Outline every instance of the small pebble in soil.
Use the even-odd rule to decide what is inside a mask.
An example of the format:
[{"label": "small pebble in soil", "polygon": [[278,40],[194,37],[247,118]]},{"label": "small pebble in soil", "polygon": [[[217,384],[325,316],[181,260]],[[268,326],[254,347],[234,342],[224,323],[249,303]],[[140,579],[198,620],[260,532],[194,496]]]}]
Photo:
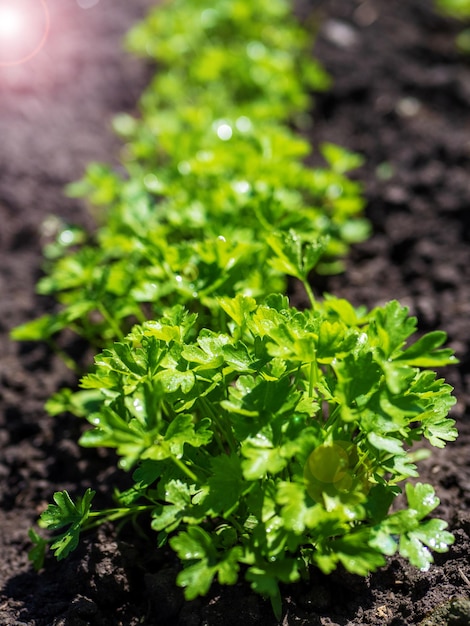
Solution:
[{"label": "small pebble in soil", "polygon": [[331,43],[340,48],[350,48],[358,43],[358,36],[356,30],[350,24],[339,20],[331,19],[326,21],[322,29],[322,35]]}]

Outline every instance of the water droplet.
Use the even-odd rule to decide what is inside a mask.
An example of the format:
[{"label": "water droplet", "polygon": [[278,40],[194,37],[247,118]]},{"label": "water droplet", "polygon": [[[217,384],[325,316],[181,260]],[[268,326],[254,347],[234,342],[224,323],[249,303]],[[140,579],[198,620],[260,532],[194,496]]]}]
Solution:
[{"label": "water droplet", "polygon": [[196,155],[197,160],[201,162],[208,162],[212,160],[214,156],[212,152],[208,151],[198,151]]},{"label": "water droplet", "polygon": [[265,45],[258,41],[251,41],[247,46],[247,53],[250,58],[254,60],[258,60],[262,58],[265,54],[266,50]]},{"label": "water droplet", "polygon": [[134,409],[139,412],[143,412],[144,408],[142,403],[139,399],[135,399],[133,402]]},{"label": "water droplet", "polygon": [[221,140],[226,141],[230,140],[233,134],[233,132],[232,128],[229,124],[225,123],[221,123],[216,125],[216,131],[217,135]]},{"label": "water droplet", "polygon": [[343,191],[343,187],[338,184],[328,185],[328,194],[329,198],[333,199],[337,199],[338,198],[342,195]]},{"label": "water droplet", "polygon": [[144,186],[150,191],[154,193],[159,193],[163,191],[164,187],[163,185],[156,175],[150,173],[145,176],[143,180],[144,182]]},{"label": "water droplet", "polygon": [[248,193],[251,189],[251,185],[246,181],[237,181],[232,184],[232,188],[238,193],[243,194]]},{"label": "water droplet", "polygon": [[236,120],[235,125],[238,131],[244,133],[250,132],[253,128],[253,126],[252,122],[249,118],[245,116],[241,116]]},{"label": "water droplet", "polygon": [[58,238],[59,243],[63,245],[69,245],[73,243],[74,239],[74,233],[72,230],[68,229],[61,232]]},{"label": "water droplet", "polygon": [[209,8],[202,11],[200,18],[202,26],[205,28],[213,27],[216,23],[218,18],[218,12],[214,9]]},{"label": "water droplet", "polygon": [[[368,340],[368,335],[365,333],[361,333],[358,338],[358,343],[360,346],[365,345],[367,344]],[[334,360],[336,362],[337,362],[335,358]]]},{"label": "water droplet", "polygon": [[185,161],[182,161],[178,164],[177,168],[180,174],[184,176],[188,175],[191,171],[191,166],[189,162]]},{"label": "water droplet", "polygon": [[436,507],[437,503],[437,498],[434,493],[430,493],[424,497],[422,502],[425,508],[433,509]]},{"label": "water droplet", "polygon": [[150,321],[146,322],[146,327],[150,329],[157,330],[157,331],[162,329],[162,325],[160,322],[156,321]]}]

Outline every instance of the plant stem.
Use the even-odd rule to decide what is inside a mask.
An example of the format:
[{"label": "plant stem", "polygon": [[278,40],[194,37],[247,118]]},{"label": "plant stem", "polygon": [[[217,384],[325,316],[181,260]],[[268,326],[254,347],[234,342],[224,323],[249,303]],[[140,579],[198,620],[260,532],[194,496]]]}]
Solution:
[{"label": "plant stem", "polygon": [[106,321],[113,330],[117,338],[122,341],[124,339],[124,335],[112,316],[111,316],[106,308],[102,303],[98,303],[97,307],[99,311],[103,316]]},{"label": "plant stem", "polygon": [[154,509],[154,505],[139,505],[139,506],[116,509],[109,509],[97,512],[91,512],[88,517],[88,519],[95,518],[91,523],[86,523],[82,529],[86,530],[97,527],[107,521],[114,521],[125,517]]},{"label": "plant stem", "polygon": [[173,455],[170,456],[171,460],[176,464],[178,468],[182,470],[193,482],[198,483],[200,482],[197,476],[177,457]]},{"label": "plant stem", "polygon": [[309,283],[306,279],[303,279],[302,282],[303,285],[307,295],[312,309],[314,309],[316,304],[316,300],[312,289]]},{"label": "plant stem", "polygon": [[312,396],[313,398],[315,385],[318,381],[318,365],[316,359],[312,361],[311,361],[310,365],[309,382],[309,389],[308,394],[311,399]]},{"label": "plant stem", "polygon": [[[209,413],[213,421],[216,423],[224,438],[230,448],[231,452],[235,453],[237,449],[236,443],[233,438],[233,435],[230,429],[226,430],[224,425],[210,404],[205,398],[201,398],[200,400],[206,412]],[[225,451],[222,445],[222,450],[224,453]],[[220,438],[216,437],[218,442],[219,444],[219,439]],[[219,447],[223,444],[220,441]]]}]

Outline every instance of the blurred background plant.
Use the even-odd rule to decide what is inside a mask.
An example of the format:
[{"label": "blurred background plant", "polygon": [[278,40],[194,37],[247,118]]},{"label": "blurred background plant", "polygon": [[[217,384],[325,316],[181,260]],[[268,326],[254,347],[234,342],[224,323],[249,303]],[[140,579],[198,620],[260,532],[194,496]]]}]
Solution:
[{"label": "blurred background plant", "polygon": [[[436,0],[436,5],[440,11],[464,22],[470,22],[470,0]],[[456,43],[459,50],[466,54],[470,54],[470,28],[464,28],[456,38]]]}]

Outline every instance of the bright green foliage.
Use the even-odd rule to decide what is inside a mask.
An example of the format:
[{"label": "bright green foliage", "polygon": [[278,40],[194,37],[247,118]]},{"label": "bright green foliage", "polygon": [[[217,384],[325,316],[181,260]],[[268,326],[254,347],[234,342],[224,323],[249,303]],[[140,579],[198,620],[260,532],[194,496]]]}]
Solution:
[{"label": "bright green foliage", "polygon": [[[160,546],[168,541],[185,565],[177,580],[185,589],[188,600],[206,593],[214,577],[222,584],[234,584],[242,571],[255,590],[271,597],[276,611],[280,610],[279,582],[296,581],[312,564],[329,573],[340,563],[351,572],[364,575],[385,563],[385,557],[397,551],[423,570],[432,562],[431,550],[445,550],[453,540],[442,521],[424,519],[439,503],[430,485],[406,485],[408,508],[389,515],[388,510],[404,479],[418,476],[411,447],[424,437],[439,448],[457,437],[453,421],[446,416],[454,401],[449,386],[421,367],[434,367],[456,362],[447,349],[442,349],[443,333],[431,333],[409,344],[417,324],[396,301],[367,313],[354,311],[347,302],[330,297],[310,310],[300,311],[290,307],[285,296],[271,296],[260,306],[252,298],[239,296],[221,301],[226,331],[198,330],[197,319],[177,305],[158,321],[136,326],[128,337],[96,357],[96,369],[81,380],[83,389],[97,393],[96,409],[86,416],[92,427],[81,438],[82,445],[115,447],[123,469],[134,469],[134,486],[119,498],[125,514],[132,514],[133,507],[150,511]],[[57,519],[70,522],[70,508],[51,507],[42,517],[42,525],[57,529]],[[71,544],[76,542],[77,524],[69,530]]]},{"label": "bright green foliage", "polygon": [[[62,533],[55,537],[51,544],[51,548],[59,561],[64,558],[77,547],[81,529],[85,525],[89,515],[91,502],[95,494],[91,489],[88,489],[82,498],[80,498],[75,505],[66,491],[54,493],[54,500],[56,504],[50,504],[46,510],[41,514],[39,525],[43,528],[47,528],[51,530],[57,530],[67,528]],[[39,537],[39,545],[42,546],[42,541]],[[37,537],[30,537],[36,541]]]},{"label": "bright green foliage", "polygon": [[[103,522],[145,516],[156,533],[156,546],[170,545],[183,563],[177,580],[189,600],[206,593],[214,580],[231,585],[243,576],[255,591],[270,598],[277,617],[282,613],[279,583],[297,582],[313,565],[328,574],[339,565],[361,576],[383,565],[387,556],[398,552],[423,570],[432,562],[432,550],[443,551],[454,541],[443,521],[426,519],[439,503],[430,485],[406,485],[407,508],[388,513],[403,481],[417,476],[418,443],[423,439],[440,448],[458,435],[448,413],[454,402],[450,387],[428,370],[456,362],[450,350],[442,347],[446,334],[436,331],[410,342],[417,323],[396,301],[368,312],[330,295],[317,302],[310,284],[312,272],[337,272],[350,245],[367,237],[360,186],[346,175],[361,164],[361,158],[329,143],[321,147],[325,167],[306,166],[310,146],[290,129],[301,125],[310,90],[325,88],[329,80],[309,55],[308,38],[292,18],[289,4],[283,0],[172,0],[152,12],[127,38],[130,49],[159,62],[158,72],[140,101],[141,117],[119,116],[114,125],[126,142],[120,173],[105,165],[91,164],[84,179],[68,188],[71,195],[86,197],[95,210],[99,227],[93,237],[67,226],[46,250],[47,270],[38,292],[57,296],[61,310],[14,330],[15,339],[49,339],[67,327],[101,348],[93,370],[82,378],[81,391],[61,390],[46,405],[52,415],[68,410],[91,424],[80,440],[83,446],[114,448],[122,468],[132,473],[133,487],[115,495],[116,507],[92,512],[92,490],[75,502],[63,491],[40,517],[40,526],[53,533],[46,540],[32,529],[30,559],[41,568],[47,544],[61,559],[76,547],[80,532]],[[288,277],[303,284],[312,307],[303,311],[291,307],[285,294]]]},{"label": "bright green foliage", "polygon": [[308,104],[306,92],[309,88],[319,90],[329,86],[329,78],[317,63],[311,60],[309,53],[310,40],[308,34],[293,20],[290,2],[283,0],[261,0],[255,3],[244,0],[219,0],[214,3],[207,0],[171,0],[151,12],[147,20],[132,30],[128,37],[128,46],[134,52],[153,59],[171,68],[171,73],[157,74],[153,83],[144,95],[142,104],[152,115],[163,108],[169,109],[174,105],[198,103],[192,109],[194,116],[202,113],[205,104],[221,118],[234,109],[249,117],[283,120],[293,112],[303,112]]},{"label": "bright green foliage", "polygon": [[457,18],[466,18],[470,17],[470,0],[436,0],[436,4],[439,9],[444,12]]},{"label": "bright green foliage", "polygon": [[[470,16],[470,0],[435,0],[436,7],[443,13],[460,20],[462,20],[468,23]],[[470,28],[465,28],[456,36],[456,44],[458,49],[465,54],[470,54]]]},{"label": "bright green foliage", "polygon": [[13,337],[20,340],[49,338],[68,327],[100,347],[125,336],[135,322],[159,316],[164,307],[179,303],[199,314],[200,324],[215,325],[219,316],[217,298],[245,294],[261,300],[270,293],[286,290],[286,275],[298,276],[286,262],[279,242],[293,238],[309,257],[301,272],[304,280],[308,268],[324,274],[339,271],[350,245],[368,237],[368,225],[362,216],[364,202],[360,185],[346,177],[349,171],[361,165],[362,158],[330,143],[320,147],[326,165],[313,168],[304,163],[311,149],[309,143],[291,130],[287,123],[298,121],[309,105],[308,91],[326,88],[328,80],[309,52],[309,36],[293,19],[289,3],[282,0],[257,2],[217,0],[218,2],[178,0],[157,7],[127,38],[132,51],[157,59],[160,64],[154,80],[140,99],[140,117],[119,116],[114,125],[126,143],[120,173],[103,164],[91,164],[83,180],[69,186],[70,195],[86,197],[93,206],[99,225],[92,237],[66,226],[47,250],[46,276],[38,283],[38,293],[56,296],[61,310],[14,329]]}]

